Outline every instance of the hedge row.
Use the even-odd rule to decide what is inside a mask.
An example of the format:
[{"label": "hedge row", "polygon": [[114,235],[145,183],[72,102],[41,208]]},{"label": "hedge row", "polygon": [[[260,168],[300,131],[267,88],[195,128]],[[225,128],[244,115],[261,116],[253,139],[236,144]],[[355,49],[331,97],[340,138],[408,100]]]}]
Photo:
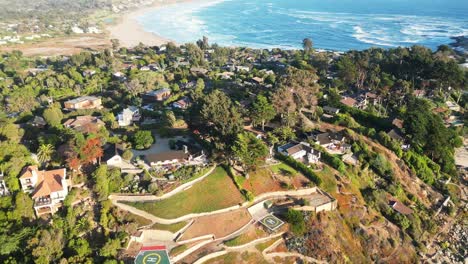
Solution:
[{"label": "hedge row", "polygon": [[346,166],[345,164],[338,156],[330,154],[326,151],[322,151],[322,153],[321,157],[325,163],[326,163],[341,173],[344,174],[346,173]]},{"label": "hedge row", "polygon": [[386,131],[392,127],[388,119],[387,118],[383,118],[362,110],[344,105],[345,104],[340,104],[339,107],[342,111],[343,112],[350,114],[358,123],[363,124],[367,127],[373,127],[377,129],[378,130],[382,130]]},{"label": "hedge row", "polygon": [[286,164],[299,171],[318,186],[322,183],[322,181],[314,171],[301,162],[298,161],[291,157],[278,153],[277,158]]},{"label": "hedge row", "polygon": [[238,182],[232,167],[224,164],[222,166],[226,171],[233,181],[237,188],[244,197],[244,198],[250,202],[251,202],[254,200],[255,196],[253,193],[248,190],[243,188],[239,182]]}]

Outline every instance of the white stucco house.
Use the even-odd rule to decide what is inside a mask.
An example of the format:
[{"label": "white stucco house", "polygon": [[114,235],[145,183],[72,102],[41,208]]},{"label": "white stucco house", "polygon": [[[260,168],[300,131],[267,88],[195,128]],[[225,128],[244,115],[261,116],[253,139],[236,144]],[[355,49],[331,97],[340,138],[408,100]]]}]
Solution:
[{"label": "white stucco house", "polygon": [[23,192],[31,193],[34,202],[34,209],[37,216],[50,213],[53,214],[61,207],[64,200],[68,194],[68,188],[69,184],[66,175],[66,169],[64,168],[46,171],[44,170],[38,170],[37,166],[28,166],[22,169],[20,176],[20,181]]},{"label": "white stucco house", "polygon": [[119,126],[121,126],[122,127],[132,125],[134,121],[135,122],[139,121],[141,118],[140,112],[138,108],[133,106],[130,106],[122,111],[122,112],[118,114],[117,119]]}]

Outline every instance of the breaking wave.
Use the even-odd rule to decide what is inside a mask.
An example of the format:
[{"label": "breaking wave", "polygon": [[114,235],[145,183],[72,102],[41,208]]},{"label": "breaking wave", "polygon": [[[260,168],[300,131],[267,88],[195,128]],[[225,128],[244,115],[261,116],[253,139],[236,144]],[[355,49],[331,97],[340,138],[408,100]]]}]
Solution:
[{"label": "breaking wave", "polygon": [[[212,41],[223,45],[238,46],[248,46],[260,48],[270,48],[274,47],[289,48],[300,48],[302,38],[311,36],[316,47],[339,50],[364,49],[372,46],[383,47],[409,46],[416,44],[421,44],[434,48],[441,44],[450,42],[450,37],[464,35],[468,35],[468,19],[464,14],[468,13],[468,5],[456,8],[458,12],[439,12],[427,2],[429,12],[424,11],[425,6],[418,6],[417,13],[407,12],[404,6],[389,13],[390,8],[371,8],[364,13],[351,4],[346,7],[336,7],[332,5],[320,6],[319,0],[297,1],[243,0],[210,0],[176,4],[164,7],[143,15],[137,19],[146,30],[174,40],[180,43],[193,42],[205,35]],[[358,5],[367,3],[373,0],[357,0]]]}]

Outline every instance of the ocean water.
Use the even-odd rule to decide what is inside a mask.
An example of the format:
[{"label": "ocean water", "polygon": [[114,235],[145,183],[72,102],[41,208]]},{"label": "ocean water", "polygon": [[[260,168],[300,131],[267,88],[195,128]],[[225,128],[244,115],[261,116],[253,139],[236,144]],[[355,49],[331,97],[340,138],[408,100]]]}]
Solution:
[{"label": "ocean water", "polygon": [[343,51],[353,49],[361,50],[371,47],[384,47],[411,46],[417,44],[425,45],[433,49],[440,45],[452,42],[450,37],[468,35],[468,0],[223,0],[208,0],[170,5],[150,11],[136,18],[146,31],[152,32],[180,43],[193,42],[204,36],[208,37],[210,42],[228,46],[245,46],[259,48],[302,48],[302,38],[312,38],[315,48]]}]

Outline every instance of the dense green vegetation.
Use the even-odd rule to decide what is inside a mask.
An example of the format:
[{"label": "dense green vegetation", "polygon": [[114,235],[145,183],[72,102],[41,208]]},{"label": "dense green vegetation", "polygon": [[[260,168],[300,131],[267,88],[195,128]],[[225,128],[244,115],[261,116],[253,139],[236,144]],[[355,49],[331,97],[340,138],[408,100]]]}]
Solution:
[{"label": "dense green vegetation", "polygon": [[[456,64],[464,58],[445,48],[434,51],[421,47],[351,51],[337,57],[332,53],[313,52],[312,42],[304,40],[304,51],[262,50],[218,47],[204,39],[195,44],[189,44],[179,47],[170,42],[164,52],[157,47],[138,46],[133,49],[118,48],[97,52],[84,52],[68,57],[28,58],[17,52],[1,54],[0,61],[0,168],[11,196],[0,197],[0,237],[4,242],[0,251],[0,263],[114,263],[123,260],[120,251],[142,220],[111,207],[108,196],[112,192],[147,192],[159,194],[165,190],[152,180],[158,172],[145,172],[136,178],[101,164],[105,146],[122,145],[126,150],[123,155],[126,160],[133,158],[129,148],[144,149],[154,143],[153,130],[164,136],[190,136],[217,162],[243,168],[246,176],[262,165],[270,147],[276,147],[293,139],[304,140],[303,134],[316,127],[331,125],[321,120],[324,105],[339,107],[341,112],[330,119],[330,123],[348,128],[345,132],[359,161],[357,166],[346,166],[339,155],[331,155],[320,149],[325,168],[322,172],[316,172],[302,163],[289,157],[277,157],[289,166],[279,165],[271,170],[299,171],[314,183],[334,193],[344,186],[339,177],[344,178],[358,199],[361,195],[377,218],[386,218],[402,230],[402,236],[420,247],[429,234],[436,232],[438,227],[432,218],[434,206],[413,194],[395,175],[396,166],[407,167],[426,184],[423,188],[451,196],[456,206],[460,201],[455,192],[440,182],[450,177],[456,185],[460,182],[454,162],[454,148],[462,144],[460,137],[465,132],[463,128],[446,127],[445,116],[433,112],[434,108],[444,106],[447,100],[460,103],[462,120],[468,99],[462,94],[466,88],[467,73]],[[168,199],[154,203],[131,203],[136,207],[164,218],[174,218],[185,214],[212,211],[235,205],[254,198],[252,193],[242,188],[243,176],[236,174],[218,167],[213,174],[191,188]],[[51,217],[35,219],[31,197],[20,191],[18,177],[21,169],[28,164],[36,164],[43,168],[66,167],[75,184],[84,184],[89,190],[73,188],[64,203],[64,207]],[[84,133],[62,126],[67,119],[82,115],[91,115],[99,118],[107,125],[94,133]],[[103,109],[62,111],[62,102],[81,95],[93,95],[102,98]],[[146,123],[121,128],[115,118],[126,106],[144,107],[142,114]],[[381,103],[359,109],[341,104],[342,96],[356,96],[370,91],[383,98]],[[170,88],[171,96],[163,103],[144,103],[141,94],[161,88]],[[296,236],[307,235],[304,217],[292,211],[286,216]],[[200,176],[204,171],[188,166],[173,172],[175,179],[183,183]],[[414,208],[414,213],[408,216],[399,215],[387,205],[389,195]],[[402,119],[404,126],[399,130],[410,149],[403,150],[401,143],[388,135],[394,118]],[[220,78],[230,60],[249,67],[249,71],[232,71],[232,80]],[[402,159],[398,165],[386,152],[370,146],[369,142],[378,142]],[[186,110],[171,107],[172,102],[186,97],[191,104]],[[353,219],[345,219],[356,233],[368,222]],[[44,128],[31,124],[35,117],[43,117],[47,124]],[[429,95],[424,98],[415,98],[413,90],[423,90]],[[205,74],[191,72],[191,66],[207,69]],[[250,84],[253,77],[264,78],[264,84]],[[262,138],[243,130],[251,125]],[[159,69],[144,71],[139,68],[151,64]],[[75,202],[86,198],[93,202],[91,206]],[[32,73],[29,69],[43,66],[44,70]],[[377,262],[378,256],[368,258]],[[127,79],[116,77],[117,72]],[[279,60],[270,59],[278,54]]]}]

